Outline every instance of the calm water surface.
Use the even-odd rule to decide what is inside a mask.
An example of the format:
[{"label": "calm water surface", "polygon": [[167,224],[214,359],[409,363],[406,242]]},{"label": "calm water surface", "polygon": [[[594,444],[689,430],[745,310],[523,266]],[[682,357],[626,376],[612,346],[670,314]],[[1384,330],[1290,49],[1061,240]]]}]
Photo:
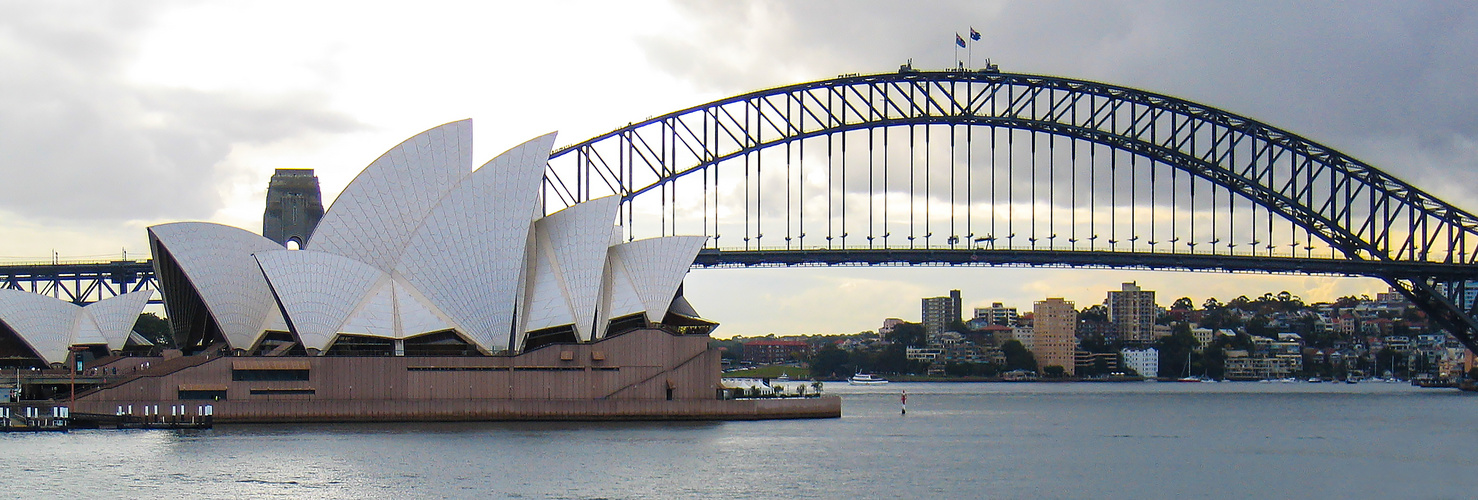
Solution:
[{"label": "calm water surface", "polygon": [[[879,387],[852,387],[828,383],[827,392],[843,396],[844,418],[825,420],[709,423],[540,423],[222,426],[208,431],[79,431],[68,434],[0,435],[0,490],[22,498],[138,498],[154,496],[224,498],[1125,498],[1209,497],[1214,498],[1473,498],[1478,489],[1478,394],[1415,388],[1402,384],[1121,383],[1117,384],[895,384]],[[908,415],[899,415],[899,391],[908,390]]]}]

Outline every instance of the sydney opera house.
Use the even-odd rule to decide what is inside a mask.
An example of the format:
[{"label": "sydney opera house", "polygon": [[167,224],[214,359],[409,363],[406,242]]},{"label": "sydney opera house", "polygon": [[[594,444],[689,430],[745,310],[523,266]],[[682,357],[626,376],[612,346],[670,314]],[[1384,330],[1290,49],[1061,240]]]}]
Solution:
[{"label": "sydney opera house", "polygon": [[[115,408],[210,401],[218,421],[262,421],[741,418],[834,416],[840,412],[835,397],[796,401],[723,400],[719,385],[719,354],[707,345],[714,323],[700,317],[683,296],[682,281],[706,238],[679,236],[623,241],[616,197],[598,198],[545,215],[538,194],[555,134],[534,138],[473,168],[472,123],[467,119],[430,129],[389,150],[363,170],[328,207],[306,241],[284,244],[239,228],[204,222],[168,223],[147,229],[157,281],[173,335],[174,349],[162,357],[112,357],[96,369],[128,375],[78,394],[72,411],[114,413]],[[96,344],[121,347],[149,294],[129,294],[82,307],[23,292],[0,293],[0,321],[33,352],[50,362],[61,362],[70,346]]]}]

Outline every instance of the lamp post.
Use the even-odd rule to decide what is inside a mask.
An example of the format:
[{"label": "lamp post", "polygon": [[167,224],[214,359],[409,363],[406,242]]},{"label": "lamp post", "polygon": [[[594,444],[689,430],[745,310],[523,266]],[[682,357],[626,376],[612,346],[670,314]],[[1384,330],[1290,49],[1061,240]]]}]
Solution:
[{"label": "lamp post", "polygon": [[69,405],[75,404],[75,377],[78,371],[80,371],[81,365],[80,353],[87,348],[80,346],[69,346],[70,355],[69,378],[70,392]]}]

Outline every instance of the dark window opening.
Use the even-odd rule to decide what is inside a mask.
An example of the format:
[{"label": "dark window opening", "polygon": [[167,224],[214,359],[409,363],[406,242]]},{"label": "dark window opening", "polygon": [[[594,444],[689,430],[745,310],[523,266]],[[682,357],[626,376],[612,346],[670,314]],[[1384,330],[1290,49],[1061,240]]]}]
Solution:
[{"label": "dark window opening", "polygon": [[49,366],[26,345],[15,332],[2,322],[0,322],[0,367],[11,368],[44,368]]},{"label": "dark window opening", "polygon": [[306,356],[307,352],[296,340],[290,332],[268,331],[263,336],[256,350],[251,353],[255,356],[262,356],[271,353],[277,353],[275,355]]},{"label": "dark window opening", "polygon": [[691,317],[671,312],[668,312],[664,318],[661,326],[665,329],[671,330],[680,335],[709,335],[718,325],[717,323],[699,318]]},{"label": "dark window opening", "polygon": [[250,394],[255,395],[312,395],[316,394],[316,390],[311,388],[289,388],[283,389],[261,388],[250,389]]},{"label": "dark window opening", "polygon": [[232,381],[305,381],[309,380],[309,370],[302,370],[288,369],[286,370],[238,369],[232,371]]},{"label": "dark window opening", "polygon": [[352,335],[340,335],[324,355],[329,356],[392,356],[394,352],[394,340],[386,338]]},{"label": "dark window opening", "polygon": [[223,390],[182,390],[178,390],[178,399],[183,400],[202,400],[219,401],[227,399],[227,391]]},{"label": "dark window opening", "polygon": [[477,356],[481,354],[475,346],[469,343],[452,331],[443,331],[409,338],[404,340],[405,356]]},{"label": "dark window opening", "polygon": [[573,325],[566,325],[533,331],[528,333],[524,346],[524,352],[532,351],[544,346],[559,343],[576,343],[578,339]]},{"label": "dark window opening", "polygon": [[644,312],[617,318],[611,319],[607,328],[606,337],[613,337],[631,331],[646,328],[648,327]]}]

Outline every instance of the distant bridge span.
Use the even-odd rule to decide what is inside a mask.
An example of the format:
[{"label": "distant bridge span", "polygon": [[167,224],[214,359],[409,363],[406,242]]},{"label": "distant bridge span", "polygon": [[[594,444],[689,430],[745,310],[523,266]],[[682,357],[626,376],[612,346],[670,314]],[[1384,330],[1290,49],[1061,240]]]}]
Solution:
[{"label": "distant bridge span", "polygon": [[1474,304],[1462,302],[1468,280],[1478,280],[1478,217],[1343,153],[1249,118],[1185,100],[1126,87],[1058,77],[979,71],[920,72],[906,67],[893,74],[853,75],[747,93],[637,122],[553,152],[544,187],[547,212],[607,194],[623,198],[621,221],[628,238],[670,234],[705,234],[712,239],[697,261],[700,266],[880,265],[1014,265],[1281,272],[1372,276],[1386,280],[1476,352]]},{"label": "distant bridge span", "polygon": [[[546,213],[600,196],[621,196],[621,224],[627,238],[697,233],[711,237],[695,264],[702,267],[830,265],[1011,265],[1323,274],[1377,277],[1401,292],[1477,353],[1475,304],[1463,301],[1469,281],[1478,279],[1478,218],[1359,160],[1286,131],[1208,106],[1132,88],[1066,78],[981,71],[920,72],[906,67],[893,74],[853,75],[747,93],[644,120],[553,152],[543,186]],[[128,288],[147,288],[153,281],[147,261],[84,270],[61,266],[0,266],[4,285],[86,302],[109,295],[108,276],[132,277]]]}]

